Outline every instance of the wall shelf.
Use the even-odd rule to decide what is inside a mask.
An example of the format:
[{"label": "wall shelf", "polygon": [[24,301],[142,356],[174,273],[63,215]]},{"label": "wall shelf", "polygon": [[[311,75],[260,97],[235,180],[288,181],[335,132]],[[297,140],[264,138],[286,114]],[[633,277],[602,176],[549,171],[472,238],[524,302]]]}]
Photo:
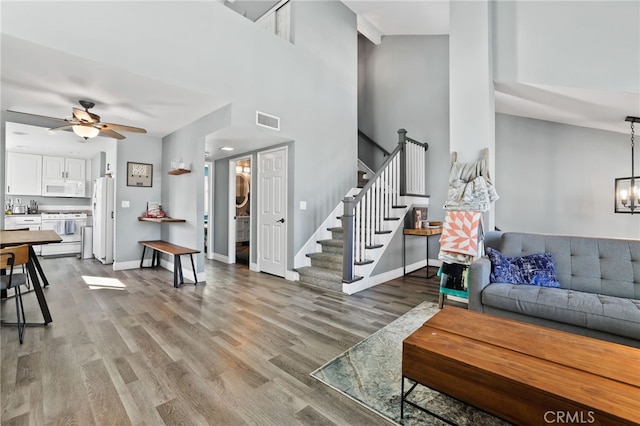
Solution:
[{"label": "wall shelf", "polygon": [[185,169],[175,169],[168,171],[169,176],[170,175],[179,175],[187,173],[191,173],[191,170]]},{"label": "wall shelf", "polygon": [[173,218],[167,217],[158,218],[148,217],[138,217],[138,221],[143,221],[159,223],[169,223],[186,222],[186,220],[184,219]]}]

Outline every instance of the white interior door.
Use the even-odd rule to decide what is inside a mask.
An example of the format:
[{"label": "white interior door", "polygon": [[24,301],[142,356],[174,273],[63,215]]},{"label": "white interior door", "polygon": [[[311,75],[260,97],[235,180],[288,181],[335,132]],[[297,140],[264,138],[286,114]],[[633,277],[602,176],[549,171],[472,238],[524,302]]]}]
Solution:
[{"label": "white interior door", "polygon": [[285,277],[286,269],[287,239],[287,148],[283,147],[275,150],[263,152],[258,154],[258,227],[258,266],[260,271],[283,277]]}]

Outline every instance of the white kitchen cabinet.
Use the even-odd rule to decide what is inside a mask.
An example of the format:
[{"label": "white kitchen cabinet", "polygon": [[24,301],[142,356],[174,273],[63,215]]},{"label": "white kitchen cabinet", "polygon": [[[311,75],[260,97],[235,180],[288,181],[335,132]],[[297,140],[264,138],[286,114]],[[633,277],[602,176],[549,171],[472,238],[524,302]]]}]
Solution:
[{"label": "white kitchen cabinet", "polygon": [[42,165],[43,157],[40,155],[10,152],[6,152],[6,195],[41,195],[42,191]]},{"label": "white kitchen cabinet", "polygon": [[[31,215],[17,215],[13,217],[15,220],[15,229],[41,230],[41,215],[37,214]],[[41,245],[33,245],[34,251],[37,255],[41,255]]]},{"label": "white kitchen cabinet", "polygon": [[[6,215],[4,223],[4,230],[28,229],[31,230],[41,230],[41,215]],[[41,245],[33,245],[34,251],[37,255],[41,254]]]},{"label": "white kitchen cabinet", "polygon": [[65,163],[66,179],[77,180],[86,180],[86,160],[82,159],[66,158]]},{"label": "white kitchen cabinet", "polygon": [[78,180],[85,180],[86,176],[86,160],[82,159],[70,158],[47,156],[43,156],[42,169],[43,169],[42,176],[43,179],[55,179]]},{"label": "white kitchen cabinet", "polygon": [[16,217],[10,215],[6,215],[5,217],[4,228],[6,230],[13,230],[17,229],[17,226]]}]

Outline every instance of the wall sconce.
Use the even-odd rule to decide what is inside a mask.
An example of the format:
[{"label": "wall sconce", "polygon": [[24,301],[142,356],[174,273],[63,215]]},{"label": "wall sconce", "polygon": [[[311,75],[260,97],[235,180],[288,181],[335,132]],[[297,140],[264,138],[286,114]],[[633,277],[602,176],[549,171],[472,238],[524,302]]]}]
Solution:
[{"label": "wall sconce", "polygon": [[640,176],[635,176],[634,162],[634,123],[640,122],[640,117],[627,116],[625,120],[631,123],[631,176],[624,178],[615,178],[615,198],[614,213],[625,213],[634,214],[634,212],[640,213]]}]

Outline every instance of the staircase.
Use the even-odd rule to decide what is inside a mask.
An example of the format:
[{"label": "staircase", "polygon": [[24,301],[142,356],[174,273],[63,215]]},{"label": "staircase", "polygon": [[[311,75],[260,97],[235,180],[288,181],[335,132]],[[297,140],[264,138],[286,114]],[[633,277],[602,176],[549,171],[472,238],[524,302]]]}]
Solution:
[{"label": "staircase", "polygon": [[352,294],[370,286],[369,277],[396,232],[403,227],[403,220],[414,198],[427,197],[425,190],[425,154],[429,145],[407,138],[405,129],[399,129],[399,145],[390,155],[379,171],[365,181],[362,171],[358,173],[358,188],[351,190],[313,236],[314,242],[308,242],[303,249],[314,247],[316,251],[309,250],[305,255],[307,266],[298,267],[299,282],[316,287]]},{"label": "staircase", "polygon": [[305,254],[310,260],[311,265],[297,269],[299,276],[299,282],[326,289],[342,292],[343,249],[343,228],[337,226],[326,229],[330,232],[331,238],[317,241],[321,248],[321,252],[311,253]]}]

